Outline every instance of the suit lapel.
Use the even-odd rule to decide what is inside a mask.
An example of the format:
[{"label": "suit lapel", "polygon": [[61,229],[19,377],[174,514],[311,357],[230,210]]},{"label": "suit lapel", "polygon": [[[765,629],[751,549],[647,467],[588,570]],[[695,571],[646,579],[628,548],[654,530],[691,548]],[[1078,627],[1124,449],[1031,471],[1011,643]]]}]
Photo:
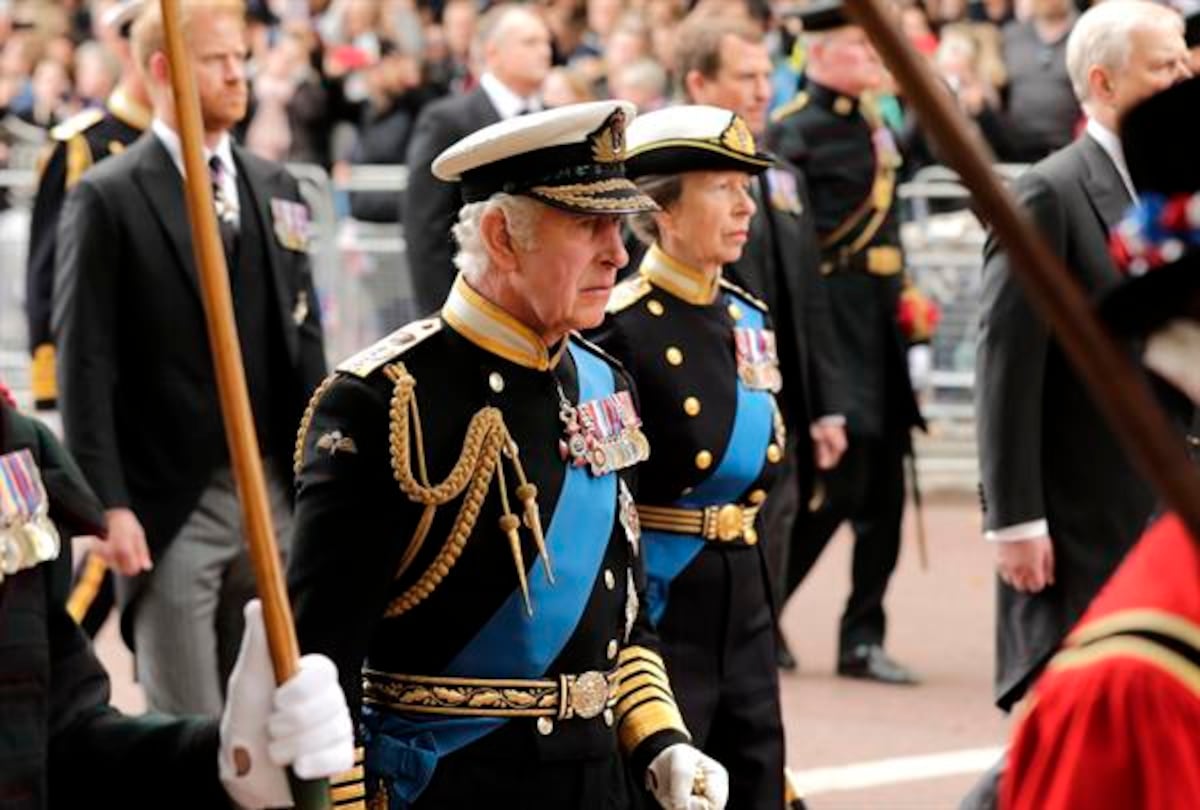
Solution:
[{"label": "suit lapel", "polygon": [[183,181],[166,148],[154,134],[148,133],[143,136],[142,154],[135,173],[136,181],[142,192],[150,201],[151,207],[167,234],[168,240],[176,258],[175,264],[187,279],[190,287],[199,297],[199,286],[184,195]]},{"label": "suit lapel", "polygon": [[279,311],[289,358],[294,364],[299,362],[299,337],[292,319],[293,294],[283,277],[282,269],[284,258],[280,253],[282,249],[274,229],[274,216],[271,209],[270,182],[268,177],[260,171],[256,163],[248,160],[240,147],[234,146],[233,151],[236,164],[245,181],[240,187],[244,187],[250,198],[250,205],[244,207],[241,217],[256,216],[263,241],[263,252],[267,258],[267,267],[263,269],[268,273]]},{"label": "suit lapel", "polygon": [[493,105],[489,97],[481,86],[475,89],[475,97],[472,101],[472,110],[476,125],[472,127],[472,131],[499,121],[500,115]]},{"label": "suit lapel", "polygon": [[1132,202],[1123,181],[1112,160],[1099,144],[1092,138],[1086,134],[1080,138],[1079,150],[1085,168],[1083,183],[1088,198],[1106,233],[1119,222],[1125,211]]}]

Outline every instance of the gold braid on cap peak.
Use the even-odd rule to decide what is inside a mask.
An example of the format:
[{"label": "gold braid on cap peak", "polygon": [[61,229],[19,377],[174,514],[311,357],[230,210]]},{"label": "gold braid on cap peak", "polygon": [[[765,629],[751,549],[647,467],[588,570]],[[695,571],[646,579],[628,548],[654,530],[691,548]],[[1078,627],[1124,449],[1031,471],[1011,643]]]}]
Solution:
[{"label": "gold braid on cap peak", "polygon": [[[429,484],[419,408],[414,392],[417,383],[402,362],[387,365],[383,371],[394,384],[390,410],[390,448],[393,473],[401,489],[410,500],[426,507],[395,574],[396,580],[404,575],[425,543],[437,509],[466,493],[445,544],[415,583],[390,602],[383,616],[393,619],[416,606],[434,592],[459,559],[473,531],[493,477],[498,475],[502,510],[499,525],[507,536],[528,614],[533,615],[518,530],[522,522],[511,510],[501,459],[506,456],[518,479],[516,494],[522,503],[524,524],[531,533],[545,565],[548,578],[553,581],[536,498],[538,488],[527,479],[519,458],[519,451],[506,426],[501,410],[488,406],[477,411],[470,420],[458,460],[444,480],[436,485]],[[418,480],[412,469],[414,447],[410,443],[410,432],[414,441]]]}]

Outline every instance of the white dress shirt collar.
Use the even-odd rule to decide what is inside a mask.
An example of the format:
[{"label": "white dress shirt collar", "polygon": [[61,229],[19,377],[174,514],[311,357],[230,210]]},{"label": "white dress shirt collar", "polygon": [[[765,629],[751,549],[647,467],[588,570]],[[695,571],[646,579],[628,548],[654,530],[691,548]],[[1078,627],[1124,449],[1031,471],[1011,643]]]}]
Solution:
[{"label": "white dress shirt collar", "polygon": [[[205,147],[203,157],[206,167],[214,154],[219,158],[222,169],[220,180],[222,193],[231,212],[235,215],[239,213],[239,198],[237,184],[237,167],[233,157],[230,137],[227,133],[222,135],[215,148],[211,150]],[[151,126],[155,135],[165,147],[181,176],[186,176],[183,163],[181,139],[178,134],[160,118],[155,117]]]},{"label": "white dress shirt collar", "polygon": [[480,85],[503,121],[525,112],[539,111],[542,107],[541,101],[536,95],[526,98],[517,94],[490,72],[485,72],[480,79]]},{"label": "white dress shirt collar", "polygon": [[1123,152],[1122,145],[1117,135],[1093,118],[1089,117],[1086,126],[1086,133],[1096,141],[1113,162],[1131,199],[1136,200],[1138,195],[1129,174]]}]

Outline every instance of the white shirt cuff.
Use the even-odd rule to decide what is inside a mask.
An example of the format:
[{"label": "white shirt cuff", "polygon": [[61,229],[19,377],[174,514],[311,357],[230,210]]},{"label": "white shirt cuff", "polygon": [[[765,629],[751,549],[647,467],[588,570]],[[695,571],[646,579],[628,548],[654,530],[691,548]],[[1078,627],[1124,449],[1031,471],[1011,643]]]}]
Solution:
[{"label": "white shirt cuff", "polygon": [[819,417],[814,423],[816,425],[838,427],[844,427],[846,423],[846,417],[842,414],[830,414]]},{"label": "white shirt cuff", "polygon": [[994,530],[984,531],[984,539],[989,542],[1011,542],[1027,540],[1049,535],[1048,522],[1043,518],[1012,525]]}]

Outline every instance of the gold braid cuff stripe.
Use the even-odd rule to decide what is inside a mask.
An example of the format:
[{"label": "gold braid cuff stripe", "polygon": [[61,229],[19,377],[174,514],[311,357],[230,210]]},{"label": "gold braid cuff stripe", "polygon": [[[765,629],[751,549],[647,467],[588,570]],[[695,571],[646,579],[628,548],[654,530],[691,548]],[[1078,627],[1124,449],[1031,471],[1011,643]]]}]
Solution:
[{"label": "gold braid cuff stripe", "polygon": [[675,705],[660,699],[655,699],[638,706],[624,714],[618,712],[618,736],[622,750],[628,753],[633,752],[639,744],[654,734],[666,730],[679,731],[690,739],[681,715]]}]

